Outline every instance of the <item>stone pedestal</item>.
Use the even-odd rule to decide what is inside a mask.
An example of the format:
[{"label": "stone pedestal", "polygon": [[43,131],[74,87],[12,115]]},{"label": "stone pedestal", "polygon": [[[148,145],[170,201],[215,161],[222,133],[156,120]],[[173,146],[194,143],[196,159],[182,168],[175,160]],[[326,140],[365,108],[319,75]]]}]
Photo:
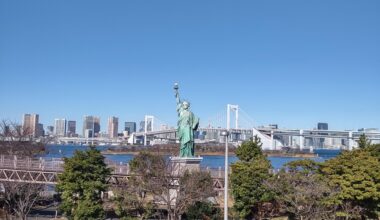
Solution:
[{"label": "stone pedestal", "polygon": [[180,176],[181,175],[187,170],[190,172],[195,171],[200,171],[200,162],[201,162],[203,158],[201,157],[172,157],[170,158],[173,168],[173,173]]}]

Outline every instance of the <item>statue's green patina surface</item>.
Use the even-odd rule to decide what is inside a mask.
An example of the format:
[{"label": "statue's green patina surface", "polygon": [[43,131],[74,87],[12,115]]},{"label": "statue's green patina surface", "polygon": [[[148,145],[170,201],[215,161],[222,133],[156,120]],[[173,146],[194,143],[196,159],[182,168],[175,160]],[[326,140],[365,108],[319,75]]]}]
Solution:
[{"label": "statue's green patina surface", "polygon": [[194,157],[194,131],[197,130],[199,123],[199,118],[194,115],[190,110],[190,103],[187,101],[181,101],[178,90],[179,88],[177,83],[175,83],[174,87],[177,104],[178,120],[177,124],[178,126],[178,135],[180,142],[180,157]]}]

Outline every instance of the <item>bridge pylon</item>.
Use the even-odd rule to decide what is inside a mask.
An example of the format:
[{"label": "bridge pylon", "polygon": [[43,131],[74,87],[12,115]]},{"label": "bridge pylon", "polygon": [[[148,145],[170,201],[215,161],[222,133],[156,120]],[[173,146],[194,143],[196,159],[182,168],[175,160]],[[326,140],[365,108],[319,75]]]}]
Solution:
[{"label": "bridge pylon", "polygon": [[149,121],[151,123],[150,126],[150,131],[153,131],[154,129],[154,116],[150,115],[145,115],[144,120],[144,146],[148,145],[147,144],[147,139],[148,125]]},{"label": "bridge pylon", "polygon": [[238,129],[239,127],[239,106],[237,105],[227,104],[227,124],[226,129],[229,130],[230,130],[231,116],[231,111],[235,112],[235,129]]}]

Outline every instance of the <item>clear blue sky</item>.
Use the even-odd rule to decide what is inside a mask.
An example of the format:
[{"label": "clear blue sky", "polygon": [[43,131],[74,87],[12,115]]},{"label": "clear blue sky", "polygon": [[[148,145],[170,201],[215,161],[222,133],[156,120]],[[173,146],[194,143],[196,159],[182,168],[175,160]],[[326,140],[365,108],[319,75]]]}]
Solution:
[{"label": "clear blue sky", "polygon": [[40,1],[0,0],[0,118],[21,121],[22,113],[38,113],[43,124],[52,126],[54,118],[77,119],[80,132],[83,115],[99,115],[102,119],[101,130],[105,130],[107,117],[115,115],[122,121],[140,121],[146,113],[154,115],[174,125],[176,118],[173,82],[179,82],[182,96],[192,102],[192,110],[203,119],[211,117],[225,108],[227,103],[238,104],[254,119],[257,125],[278,123],[280,127],[297,128],[314,128],[317,122],[328,122],[331,129],[355,129],[363,127],[380,127],[380,0],[314,0],[224,1],[220,0],[164,1],[122,0],[106,1],[50,0]]}]

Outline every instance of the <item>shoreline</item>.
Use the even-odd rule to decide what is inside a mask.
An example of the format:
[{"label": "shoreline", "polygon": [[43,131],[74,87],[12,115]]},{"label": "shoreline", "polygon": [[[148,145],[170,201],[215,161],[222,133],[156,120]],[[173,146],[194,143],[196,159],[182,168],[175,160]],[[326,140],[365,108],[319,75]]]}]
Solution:
[{"label": "shoreline", "polygon": [[[290,157],[297,158],[315,158],[319,156],[316,154],[308,153],[302,154],[304,153],[293,153],[295,154],[287,153],[268,153],[264,152],[264,154],[268,157],[275,157],[292,158]],[[106,151],[101,151],[101,154],[106,155],[136,155],[140,153],[142,151],[120,151],[104,150]],[[224,156],[224,152],[199,152],[195,154],[197,155],[195,156]],[[172,153],[173,152],[160,151],[162,152],[157,152],[161,155],[167,155]],[[231,152],[230,151],[229,156],[235,156],[235,152]]]}]

